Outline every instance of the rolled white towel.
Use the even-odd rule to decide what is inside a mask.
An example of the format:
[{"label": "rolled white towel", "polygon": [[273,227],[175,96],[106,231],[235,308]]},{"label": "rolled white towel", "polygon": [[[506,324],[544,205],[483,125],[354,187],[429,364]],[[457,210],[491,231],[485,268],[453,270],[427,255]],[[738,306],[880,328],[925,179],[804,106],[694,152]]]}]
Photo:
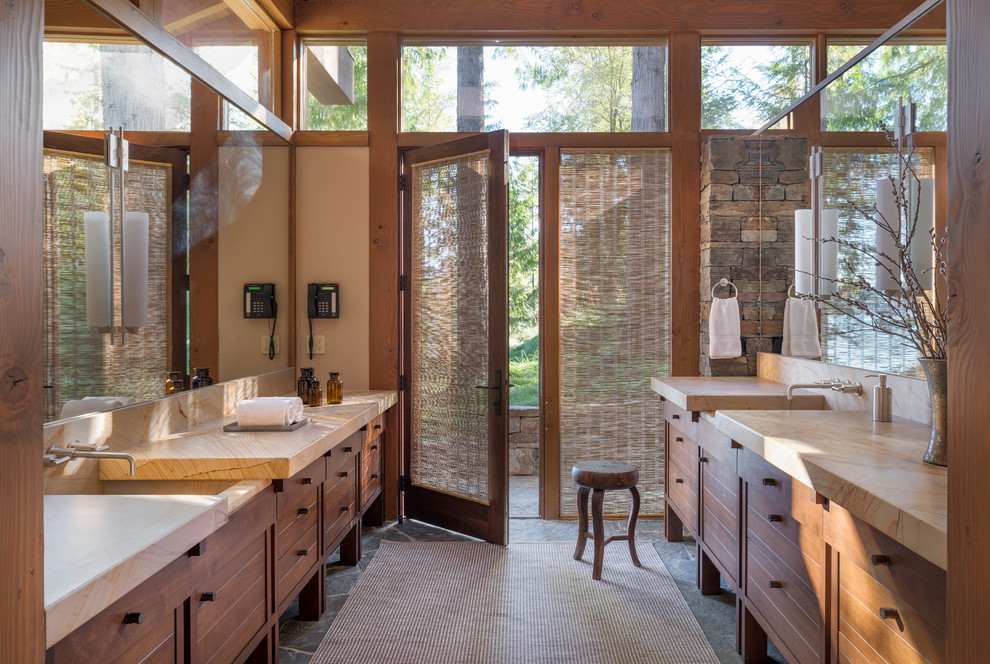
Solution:
[{"label": "rolled white towel", "polygon": [[739,357],[742,353],[741,342],[741,325],[739,304],[736,296],[727,298],[716,298],[712,301],[709,324],[709,356],[713,359],[722,359]]},{"label": "rolled white towel", "polygon": [[257,397],[252,399],[244,400],[238,403],[236,411],[237,422],[239,426],[287,426],[303,419],[303,405],[301,399],[297,397]]},{"label": "rolled white towel", "polygon": [[132,397],[94,396],[89,396],[82,399],[67,401],[63,406],[60,415],[61,418],[68,418],[91,413],[102,412],[129,405],[136,403],[136,399]]}]

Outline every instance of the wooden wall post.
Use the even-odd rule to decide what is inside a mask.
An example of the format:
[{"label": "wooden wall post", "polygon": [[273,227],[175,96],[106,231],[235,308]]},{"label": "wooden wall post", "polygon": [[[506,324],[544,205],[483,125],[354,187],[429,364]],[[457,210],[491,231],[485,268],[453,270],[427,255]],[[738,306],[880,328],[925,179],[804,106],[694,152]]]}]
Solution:
[{"label": "wooden wall post", "polygon": [[990,460],[990,391],[986,388],[990,370],[990,346],[986,334],[990,326],[990,301],[986,290],[990,280],[990,265],[986,258],[990,244],[990,114],[990,82],[985,75],[990,65],[990,4],[983,0],[951,0],[947,5],[949,91],[948,146],[949,176],[949,338],[948,389],[949,421],[948,588],[948,662],[984,662],[990,649],[990,603],[986,600],[990,587],[990,512],[985,508],[990,501],[990,481],[986,478]]},{"label": "wooden wall post", "polygon": [[700,33],[673,33],[670,40],[669,74],[670,128],[672,141],[671,220],[671,292],[670,297],[671,357],[670,374],[676,376],[694,376],[699,374],[700,334],[700,191],[701,41]]},{"label": "wooden wall post", "polygon": [[[397,135],[400,112],[400,43],[396,32],[368,34],[368,119],[370,154],[370,198],[369,205],[370,227],[369,294],[370,298],[369,329],[369,388],[398,390],[401,352],[399,293],[398,289],[400,242],[398,177],[399,173]],[[398,517],[401,418],[392,418],[385,432],[383,499],[385,521],[391,521]]]},{"label": "wooden wall post", "polygon": [[42,166],[42,71],[43,3],[32,0],[10,0],[0,12],[0,134],[0,266],[0,455],[3,461],[0,465],[0,662],[37,663],[44,661],[45,643],[42,465],[43,439],[43,373]]},{"label": "wooden wall post", "polygon": [[219,214],[218,197],[219,171],[217,134],[221,128],[222,99],[199,81],[192,80],[191,111],[189,221],[190,327],[190,367],[211,367],[214,377],[222,377],[219,364],[218,275],[218,221]]}]

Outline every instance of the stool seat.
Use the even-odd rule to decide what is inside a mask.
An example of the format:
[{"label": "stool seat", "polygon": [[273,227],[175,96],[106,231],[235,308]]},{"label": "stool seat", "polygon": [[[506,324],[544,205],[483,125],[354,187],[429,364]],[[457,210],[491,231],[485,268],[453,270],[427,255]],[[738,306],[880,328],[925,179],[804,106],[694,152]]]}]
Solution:
[{"label": "stool seat", "polygon": [[592,489],[609,490],[629,489],[638,483],[639,475],[638,469],[630,464],[612,461],[585,461],[574,465],[572,469],[572,480],[580,486]]}]

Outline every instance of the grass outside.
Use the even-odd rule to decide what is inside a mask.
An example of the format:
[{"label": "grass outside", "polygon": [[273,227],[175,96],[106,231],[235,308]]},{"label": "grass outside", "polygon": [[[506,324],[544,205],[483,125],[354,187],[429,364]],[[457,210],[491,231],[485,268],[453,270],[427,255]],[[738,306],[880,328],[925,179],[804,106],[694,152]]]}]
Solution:
[{"label": "grass outside", "polygon": [[509,362],[509,368],[510,382],[514,385],[510,390],[510,404],[514,406],[530,406],[535,407],[539,405],[539,371],[538,348],[538,336],[533,333],[524,339],[510,343]]}]

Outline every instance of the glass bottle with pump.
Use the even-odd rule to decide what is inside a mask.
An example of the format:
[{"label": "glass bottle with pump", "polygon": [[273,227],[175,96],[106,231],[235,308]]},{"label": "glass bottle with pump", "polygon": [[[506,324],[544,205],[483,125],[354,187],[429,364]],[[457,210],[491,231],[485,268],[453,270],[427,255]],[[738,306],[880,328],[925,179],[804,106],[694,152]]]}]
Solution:
[{"label": "glass bottle with pump", "polygon": [[327,384],[327,404],[338,404],[342,403],[342,381],[340,377],[340,372],[330,372]]},{"label": "glass bottle with pump", "polygon": [[297,395],[302,401],[304,406],[309,404],[309,387],[311,382],[315,376],[315,369],[311,367],[307,368],[300,368],[300,376],[297,382]]},{"label": "glass bottle with pump", "polygon": [[192,389],[195,389],[211,385],[213,384],[213,379],[209,374],[211,368],[205,367],[201,368],[194,368],[195,376],[191,382]]}]

